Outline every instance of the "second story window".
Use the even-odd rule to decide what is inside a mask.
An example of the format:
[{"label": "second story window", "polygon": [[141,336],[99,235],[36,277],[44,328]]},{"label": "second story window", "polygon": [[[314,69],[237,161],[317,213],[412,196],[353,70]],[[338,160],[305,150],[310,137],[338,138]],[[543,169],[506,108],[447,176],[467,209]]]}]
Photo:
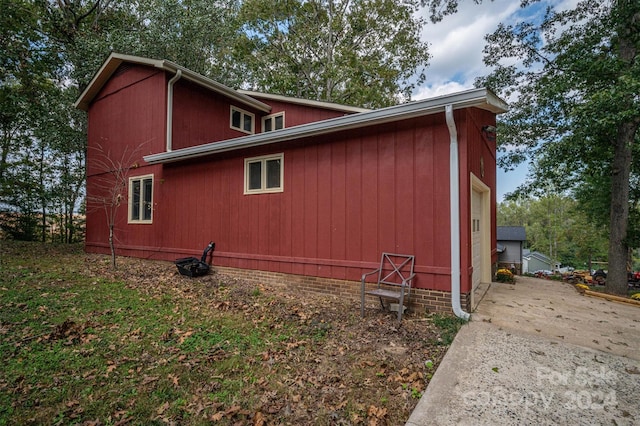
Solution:
[{"label": "second story window", "polygon": [[275,130],[283,129],[285,127],[284,120],[284,112],[274,114],[263,117],[262,122],[262,128],[263,132],[267,132]]},{"label": "second story window", "polygon": [[248,112],[233,106],[231,106],[230,121],[230,128],[241,131],[250,134],[254,134],[254,114]]}]

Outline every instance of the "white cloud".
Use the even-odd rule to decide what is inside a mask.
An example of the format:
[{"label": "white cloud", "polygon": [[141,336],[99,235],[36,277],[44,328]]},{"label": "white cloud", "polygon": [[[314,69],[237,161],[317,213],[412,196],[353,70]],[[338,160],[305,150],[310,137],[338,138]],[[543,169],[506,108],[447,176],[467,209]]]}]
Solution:
[{"label": "white cloud", "polygon": [[[541,19],[548,5],[554,5],[557,11],[575,8],[578,0],[544,0],[525,11],[520,10],[520,0],[485,0],[479,5],[469,0],[460,0],[457,14],[446,17],[437,24],[428,23],[423,30],[422,40],[429,43],[429,50],[432,57],[426,72],[427,79],[413,94],[412,98],[416,100],[440,96],[473,88],[475,79],[488,74],[492,71],[483,64],[483,50],[486,44],[485,36],[494,32],[500,23],[513,24],[521,19]],[[515,170],[506,172],[499,169],[497,191],[498,201],[502,201],[505,193],[512,191],[525,180],[529,165],[525,163]],[[427,11],[423,10],[423,17],[428,18]]]},{"label": "white cloud", "polygon": [[428,23],[423,30],[422,39],[429,43],[432,57],[430,65],[427,69],[427,79],[424,85],[414,93],[414,98],[418,99],[472,88],[475,78],[487,74],[488,70],[483,63],[483,51],[485,44],[485,35],[494,31],[499,23],[509,20],[512,15],[519,10],[519,2],[511,0],[486,1],[479,5],[469,1],[461,1],[458,12],[453,15],[445,17],[442,21],[436,24]]}]

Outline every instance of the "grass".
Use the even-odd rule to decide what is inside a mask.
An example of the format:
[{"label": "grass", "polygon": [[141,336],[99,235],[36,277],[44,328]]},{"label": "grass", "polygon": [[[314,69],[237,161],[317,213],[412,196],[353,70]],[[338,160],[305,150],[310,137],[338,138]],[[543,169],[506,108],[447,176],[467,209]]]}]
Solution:
[{"label": "grass", "polygon": [[[248,396],[242,394],[243,384],[254,376],[268,374],[252,361],[272,342],[285,341],[292,337],[289,329],[274,330],[228,312],[223,316],[192,308],[186,300],[163,295],[154,297],[129,288],[123,283],[83,276],[78,270],[81,266],[60,262],[60,257],[43,256],[36,261],[28,256],[22,257],[4,256],[2,260],[3,275],[0,279],[0,323],[2,327],[0,354],[4,361],[0,389],[0,424],[11,424],[17,419],[37,423],[69,424],[80,418],[110,418],[115,422],[118,418],[160,419],[165,415],[183,418],[189,405],[198,404],[211,406],[237,403]],[[202,377],[212,377],[203,389]],[[60,256],[71,261],[73,253]]]},{"label": "grass", "polygon": [[440,338],[438,339],[437,344],[448,346],[452,343],[458,331],[466,322],[466,321],[460,318],[451,315],[435,314],[432,317],[433,324],[440,329]]},{"label": "grass", "polygon": [[82,424],[99,420],[99,424],[179,424],[183,425],[324,424],[393,424],[407,419],[463,321],[447,315],[433,315],[429,321],[412,321],[408,317],[399,328],[394,316],[375,308],[364,321],[349,301],[322,297],[312,298],[212,275],[195,280],[181,278],[167,263],[128,259],[119,273],[111,271],[107,256],[85,255],[80,246],[60,246],[0,241],[0,356],[4,362],[0,376],[0,424]]}]

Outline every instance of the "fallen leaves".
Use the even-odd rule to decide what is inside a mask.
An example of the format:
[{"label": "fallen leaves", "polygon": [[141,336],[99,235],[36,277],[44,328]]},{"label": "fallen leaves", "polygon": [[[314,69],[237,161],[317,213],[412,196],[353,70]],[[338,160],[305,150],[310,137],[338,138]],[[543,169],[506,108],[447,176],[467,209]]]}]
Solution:
[{"label": "fallen leaves", "polygon": [[[286,288],[248,282],[216,274],[189,280],[179,276],[168,263],[119,258],[120,269],[114,273],[99,256],[87,255],[86,269],[94,275],[91,291],[101,288],[107,280],[124,282],[126,289],[134,291],[131,306],[146,306],[140,309],[106,304],[84,314],[80,310],[69,313],[64,322],[38,329],[12,323],[0,323],[0,335],[39,336],[40,342],[49,347],[61,343],[73,355],[100,362],[87,362],[88,368],[70,374],[62,369],[54,373],[53,386],[64,389],[72,379],[90,390],[77,392],[64,404],[64,419],[74,423],[93,422],[97,417],[86,408],[101,401],[112,410],[99,424],[140,423],[141,413],[160,422],[179,424],[213,423],[261,426],[271,424],[344,424],[381,426],[405,421],[417,402],[415,395],[423,391],[447,348],[433,343],[440,332],[428,321],[405,321],[399,326],[395,317],[373,310],[364,321],[351,301],[325,296],[293,293]],[[16,302],[11,309],[46,317],[56,309],[40,301],[30,306]],[[66,305],[82,303],[86,293],[71,286],[64,291]],[[203,319],[227,318],[226,326],[205,328]],[[250,330],[237,336],[226,329],[246,321]],[[37,294],[52,300],[61,299],[52,289],[43,288]],[[155,322],[146,319],[144,310],[162,312]],[[23,379],[20,390],[24,394],[31,392],[29,381]],[[0,389],[18,388],[12,383],[0,379]],[[425,360],[433,361],[426,375]]]}]

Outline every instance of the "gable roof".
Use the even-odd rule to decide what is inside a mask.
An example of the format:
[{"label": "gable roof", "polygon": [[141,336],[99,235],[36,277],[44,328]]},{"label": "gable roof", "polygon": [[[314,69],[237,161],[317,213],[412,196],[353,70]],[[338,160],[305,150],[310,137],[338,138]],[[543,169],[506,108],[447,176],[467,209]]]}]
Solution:
[{"label": "gable roof", "polygon": [[214,142],[171,151],[148,155],[143,157],[147,163],[154,164],[174,162],[230,151],[320,135],[423,116],[444,112],[447,105],[451,105],[453,109],[458,109],[474,107],[490,111],[499,114],[507,111],[507,104],[486,88],[480,88],[412,102],[375,110],[305,124],[270,132],[255,134],[227,140]]},{"label": "gable roof", "polygon": [[527,254],[522,256],[528,260],[532,259],[536,259],[545,263],[550,263],[550,258],[544,254],[537,251],[533,251],[535,252],[530,252]]},{"label": "gable roof", "polygon": [[167,60],[158,60],[135,56],[116,53],[111,53],[94,76],[91,81],[74,104],[76,108],[87,111],[91,102],[123,62],[154,67],[175,74],[180,71],[183,78],[215,92],[228,97],[244,105],[267,113],[271,111],[270,106],[241,92],[224,85]]},{"label": "gable roof", "polygon": [[496,239],[499,241],[526,241],[526,235],[525,228],[521,226],[498,226],[497,229]]}]

